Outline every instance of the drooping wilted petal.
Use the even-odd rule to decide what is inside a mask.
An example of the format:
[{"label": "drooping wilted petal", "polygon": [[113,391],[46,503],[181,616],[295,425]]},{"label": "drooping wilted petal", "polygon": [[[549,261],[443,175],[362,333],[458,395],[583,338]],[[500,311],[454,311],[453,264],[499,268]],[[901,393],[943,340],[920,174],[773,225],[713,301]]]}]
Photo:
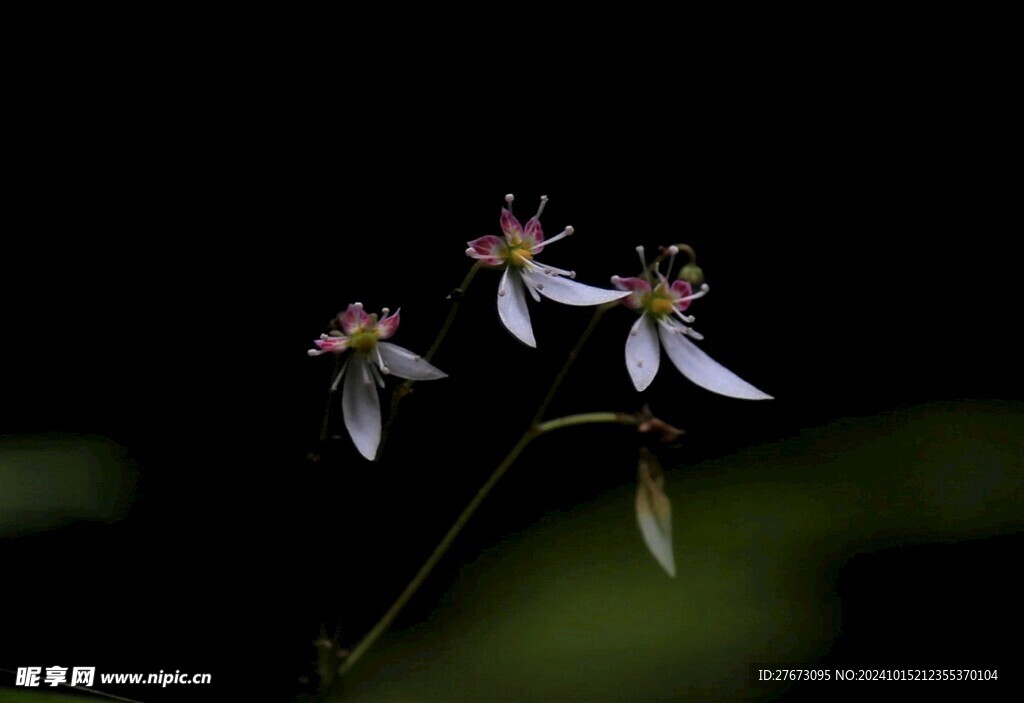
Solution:
[{"label": "drooping wilted petal", "polygon": [[694,383],[710,391],[726,396],[740,399],[757,400],[773,399],[772,397],[743,380],[707,355],[674,326],[670,324],[668,329],[664,326],[659,326],[658,330],[663,346],[671,361],[681,373]]},{"label": "drooping wilted petal", "polygon": [[625,349],[626,365],[631,378],[637,390],[642,391],[648,387],[655,377],[659,369],[661,353],[657,330],[657,324],[647,315],[641,315],[634,324],[627,338]]},{"label": "drooping wilted petal", "polygon": [[519,340],[531,347],[537,347],[533,332],[525,297],[523,284],[519,273],[507,268],[504,272],[498,288],[497,305],[500,319],[509,331]]},{"label": "drooping wilted petal", "polygon": [[400,346],[386,342],[378,342],[378,348],[385,365],[392,374],[401,378],[416,380],[434,380],[448,377],[445,373],[435,367],[418,355]]},{"label": "drooping wilted petal", "polygon": [[486,235],[472,241],[468,242],[469,249],[465,253],[472,258],[476,259],[488,266],[496,267],[503,265],[503,258],[506,248],[504,241],[499,237],[492,235]]},{"label": "drooping wilted petal", "polygon": [[500,220],[501,229],[507,240],[511,241],[514,238],[522,238],[522,226],[516,217],[507,208],[503,208]]},{"label": "drooping wilted petal", "polygon": [[605,289],[583,284],[561,276],[547,274],[539,269],[524,269],[522,274],[543,296],[563,304],[578,306],[589,306],[603,304],[629,296],[629,292]]},{"label": "drooping wilted petal", "polygon": [[631,309],[637,309],[641,307],[643,295],[651,291],[651,287],[648,281],[641,278],[633,277],[624,278],[617,276],[613,276],[611,280],[617,289],[627,291],[631,294],[622,299],[622,304]]},{"label": "drooping wilted petal", "polygon": [[658,461],[648,449],[642,447],[638,464],[638,483],[635,503],[638,524],[644,541],[648,549],[670,577],[675,577],[675,563],[672,542],[670,501],[664,493],[664,477]]},{"label": "drooping wilted petal", "polygon": [[381,436],[381,414],[376,383],[371,373],[369,360],[365,353],[355,352],[350,361],[344,377],[342,407],[345,425],[356,447],[365,458],[372,461],[376,455]]}]

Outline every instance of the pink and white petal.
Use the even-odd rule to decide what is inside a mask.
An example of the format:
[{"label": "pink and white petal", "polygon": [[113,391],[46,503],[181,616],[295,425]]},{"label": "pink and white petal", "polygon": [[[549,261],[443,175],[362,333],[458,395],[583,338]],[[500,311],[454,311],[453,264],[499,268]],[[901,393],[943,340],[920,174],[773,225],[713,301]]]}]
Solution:
[{"label": "pink and white petal", "polygon": [[683,280],[678,280],[671,284],[671,291],[675,300],[674,307],[680,311],[685,311],[690,305],[692,301],[688,300],[679,300],[693,295],[692,285],[688,282]]},{"label": "pink and white petal", "polygon": [[383,316],[378,324],[379,336],[380,339],[387,339],[394,335],[398,328],[400,323],[400,308],[392,314]]},{"label": "pink and white petal", "polygon": [[659,369],[661,352],[656,322],[647,315],[642,315],[634,324],[627,338],[625,349],[625,357],[627,369],[637,391],[644,391],[654,379]]},{"label": "pink and white petal", "polygon": [[348,347],[348,338],[324,335],[319,339],[314,341],[314,345],[318,348],[308,350],[309,356],[318,356],[327,353],[340,353],[345,351]]},{"label": "pink and white petal", "polygon": [[362,456],[371,461],[375,460],[381,436],[381,415],[377,387],[369,366],[370,362],[366,354],[357,352],[351,359],[344,377],[344,384],[342,394],[342,407],[345,426],[354,444]]},{"label": "pink and white petal", "polygon": [[503,264],[506,247],[505,242],[499,237],[492,235],[486,235],[467,243],[470,248],[466,252],[469,257],[476,259],[489,266],[499,266]]},{"label": "pink and white petal", "polygon": [[369,316],[364,310],[361,304],[350,304],[346,310],[340,317],[340,323],[345,333],[350,335],[354,333],[361,327],[365,325],[369,322]]},{"label": "pink and white petal", "polygon": [[602,304],[621,299],[629,295],[628,292],[599,288],[576,282],[567,278],[555,275],[546,274],[536,269],[532,270],[526,269],[521,273],[543,296],[564,304],[578,306],[589,306]]},{"label": "pink and white petal", "polygon": [[435,380],[448,377],[446,373],[435,367],[418,355],[405,348],[392,343],[382,342],[377,345],[385,365],[391,373],[397,377],[419,381],[430,380]]},{"label": "pink and white petal", "polygon": [[508,208],[503,208],[500,221],[501,229],[507,240],[514,238],[521,238],[523,230],[521,224]]},{"label": "pink and white petal", "polygon": [[524,292],[524,286],[520,278],[520,274],[510,269],[506,269],[499,284],[497,303],[499,316],[504,325],[515,337],[528,346],[535,348],[536,344],[531,324]]},{"label": "pink and white petal", "polygon": [[651,291],[651,286],[647,281],[641,278],[633,277],[622,278],[614,275],[611,280],[616,289],[629,291],[630,295],[622,300],[622,304],[631,309],[637,309],[641,307],[643,296]]},{"label": "pink and white petal", "polygon": [[535,216],[528,221],[525,227],[523,237],[525,244],[532,249],[532,254],[537,254],[543,251],[544,236],[539,217]]},{"label": "pink and white petal", "polygon": [[658,331],[664,348],[671,361],[682,374],[694,383],[712,392],[729,397],[751,400],[766,400],[772,397],[743,380],[710,357],[682,333],[659,326]]},{"label": "pink and white petal", "polygon": [[671,503],[663,491],[664,479],[657,464],[653,456],[646,452],[641,454],[638,470],[638,481],[636,497],[636,511],[638,523],[645,545],[671,578],[675,576],[675,563],[672,542],[671,517]]}]

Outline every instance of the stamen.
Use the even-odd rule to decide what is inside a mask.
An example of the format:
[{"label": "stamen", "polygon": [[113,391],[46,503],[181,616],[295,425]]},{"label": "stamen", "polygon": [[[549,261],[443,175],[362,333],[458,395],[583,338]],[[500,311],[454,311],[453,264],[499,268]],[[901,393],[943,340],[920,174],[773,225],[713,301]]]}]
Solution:
[{"label": "stamen", "polygon": [[576,275],[575,271],[559,269],[560,268],[544,266],[541,270],[546,274],[552,276],[565,276],[571,279],[575,279]]},{"label": "stamen", "polygon": [[331,385],[329,392],[334,393],[337,389],[340,382],[346,370],[349,363],[349,359],[347,359],[339,371],[337,375]]},{"label": "stamen", "polygon": [[390,309],[386,307],[385,307],[383,308],[382,309],[382,316],[384,316],[380,319],[383,321],[384,317],[388,316],[389,312],[390,314]]},{"label": "stamen", "polygon": [[389,368],[386,366],[381,354],[379,344],[375,348],[377,358],[380,368],[380,372],[385,375],[389,375],[391,373]]},{"label": "stamen", "polygon": [[680,310],[673,308],[673,314],[682,321],[688,324],[695,322],[695,317],[683,314]]},{"label": "stamen", "polygon": [[669,274],[673,270],[675,258],[679,251],[679,247],[675,245],[671,245],[667,250],[670,256],[669,261],[668,270]]},{"label": "stamen", "polygon": [[643,275],[647,282],[653,286],[653,282],[647,264],[645,256],[645,250],[643,246],[636,246],[636,251],[640,259],[642,266]]},{"label": "stamen", "polygon": [[507,294],[507,290],[505,289],[499,289],[498,291],[498,295],[501,297],[505,296]]},{"label": "stamen", "polygon": [[531,253],[535,253],[537,248],[549,245],[566,237],[571,236],[574,232],[574,228],[568,225],[562,232],[557,235],[538,244],[531,248]]},{"label": "stamen", "polygon": [[671,333],[677,334],[682,332],[683,327],[674,325],[664,318],[660,318],[656,320],[657,324]]},{"label": "stamen", "polygon": [[382,389],[386,386],[385,385],[382,375],[378,371],[376,367],[368,364],[365,368],[369,370],[371,376],[373,381]]},{"label": "stamen", "polygon": [[360,302],[356,302],[352,305],[355,307],[359,309],[361,309],[363,308],[363,304]]},{"label": "stamen", "polygon": [[532,282],[528,277],[524,276],[521,279],[524,285],[531,296],[536,302],[541,302],[539,291],[543,289],[543,284],[536,283]]},{"label": "stamen", "polygon": [[540,199],[540,203],[535,217],[538,218],[540,217],[546,205],[548,200],[548,196],[542,195]]},{"label": "stamen", "polygon": [[691,328],[683,325],[674,324],[670,319],[664,319],[664,318],[657,321],[662,327],[671,332],[677,334],[683,334],[699,341],[704,339],[703,335],[702,335]]},{"label": "stamen", "polygon": [[708,294],[710,288],[708,284],[704,283],[697,292],[692,294],[689,296],[681,297],[674,302],[684,302],[694,300],[703,297]]},{"label": "stamen", "polygon": [[511,212],[514,199],[514,195],[510,193],[505,195],[505,201],[509,210]]}]

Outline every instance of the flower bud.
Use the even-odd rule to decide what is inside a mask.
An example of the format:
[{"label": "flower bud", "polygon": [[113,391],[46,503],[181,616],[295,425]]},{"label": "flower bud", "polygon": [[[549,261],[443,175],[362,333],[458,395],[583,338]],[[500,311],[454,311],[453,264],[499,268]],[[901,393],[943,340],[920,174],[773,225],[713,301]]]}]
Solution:
[{"label": "flower bud", "polygon": [[702,268],[692,261],[683,266],[680,271],[677,278],[691,284],[695,289],[704,283],[704,274]]}]

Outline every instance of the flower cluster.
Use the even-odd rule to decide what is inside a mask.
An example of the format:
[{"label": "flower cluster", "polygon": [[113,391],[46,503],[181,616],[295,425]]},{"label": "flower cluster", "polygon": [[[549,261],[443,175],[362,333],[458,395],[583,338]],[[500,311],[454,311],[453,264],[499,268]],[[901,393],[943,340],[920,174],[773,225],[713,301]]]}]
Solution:
[{"label": "flower cluster", "polygon": [[[695,319],[686,313],[692,304],[710,291],[688,247],[691,261],[670,281],[679,247],[671,246],[649,267],[642,247],[637,247],[641,265],[640,276],[612,278],[613,290],[575,282],[576,272],[543,264],[535,258],[548,246],[574,234],[570,226],[546,240],[540,220],[548,199],[542,197],[536,214],[523,225],[512,212],[513,195],[508,195],[499,220],[502,236],[486,235],[469,242],[465,253],[483,267],[502,271],[497,293],[498,319],[516,339],[532,348],[537,346],[527,303],[527,294],[538,303],[544,298],[572,306],[597,306],[619,302],[639,315],[629,331],[625,346],[626,370],[637,392],[647,390],[660,369],[662,348],[675,368],[693,383],[715,393],[738,399],[761,400],[772,398],[709,357],[695,342],[704,338],[691,327]],[[381,316],[366,313],[361,303],[352,303],[337,319],[337,329],[315,341],[309,356],[338,355],[342,364],[330,387],[332,393],[341,387],[341,408],[346,429],[361,456],[374,461],[381,443],[382,427],[378,388],[385,388],[385,376],[392,375],[412,381],[443,379],[447,375],[413,352],[389,342],[399,327],[400,313],[383,309]],[[671,507],[664,490],[664,476],[655,456],[645,449],[639,454],[636,514],[641,535],[650,552],[671,577],[675,574],[671,527]],[[683,432],[655,417],[646,408],[633,422],[640,433],[651,433],[671,443]],[[667,273],[661,272],[661,262],[668,257]],[[544,403],[537,417],[543,416]]]},{"label": "flower cluster", "polygon": [[[637,391],[643,391],[652,383],[660,367],[661,348],[681,374],[703,388],[725,396],[754,400],[772,398],[712,359],[692,341],[703,337],[690,326],[695,319],[685,314],[692,302],[708,293],[707,283],[695,291],[687,280],[671,280],[656,267],[648,267],[642,247],[637,247],[643,272],[638,277],[611,277],[616,291],[575,282],[576,272],[542,264],[536,258],[546,247],[575,233],[571,225],[546,240],[540,220],[548,200],[544,195],[535,215],[523,225],[512,212],[513,196],[508,194],[498,222],[503,236],[486,235],[469,242],[466,254],[485,267],[502,270],[497,297],[498,318],[514,337],[531,347],[537,346],[526,301],[527,292],[538,303],[542,297],[572,306],[596,306],[617,301],[640,314],[628,335],[625,347],[626,369]],[[338,317],[340,330],[320,336],[309,355],[352,353],[331,385],[334,392],[343,379],[342,408],[346,428],[363,457],[373,460],[376,455],[382,433],[377,387],[384,387],[383,377],[390,374],[415,381],[444,378],[446,374],[408,350],[385,341],[395,334],[401,314],[384,309],[381,316],[366,313],[360,303],[354,303]],[[668,274],[672,272],[678,248],[669,247]]]}]

